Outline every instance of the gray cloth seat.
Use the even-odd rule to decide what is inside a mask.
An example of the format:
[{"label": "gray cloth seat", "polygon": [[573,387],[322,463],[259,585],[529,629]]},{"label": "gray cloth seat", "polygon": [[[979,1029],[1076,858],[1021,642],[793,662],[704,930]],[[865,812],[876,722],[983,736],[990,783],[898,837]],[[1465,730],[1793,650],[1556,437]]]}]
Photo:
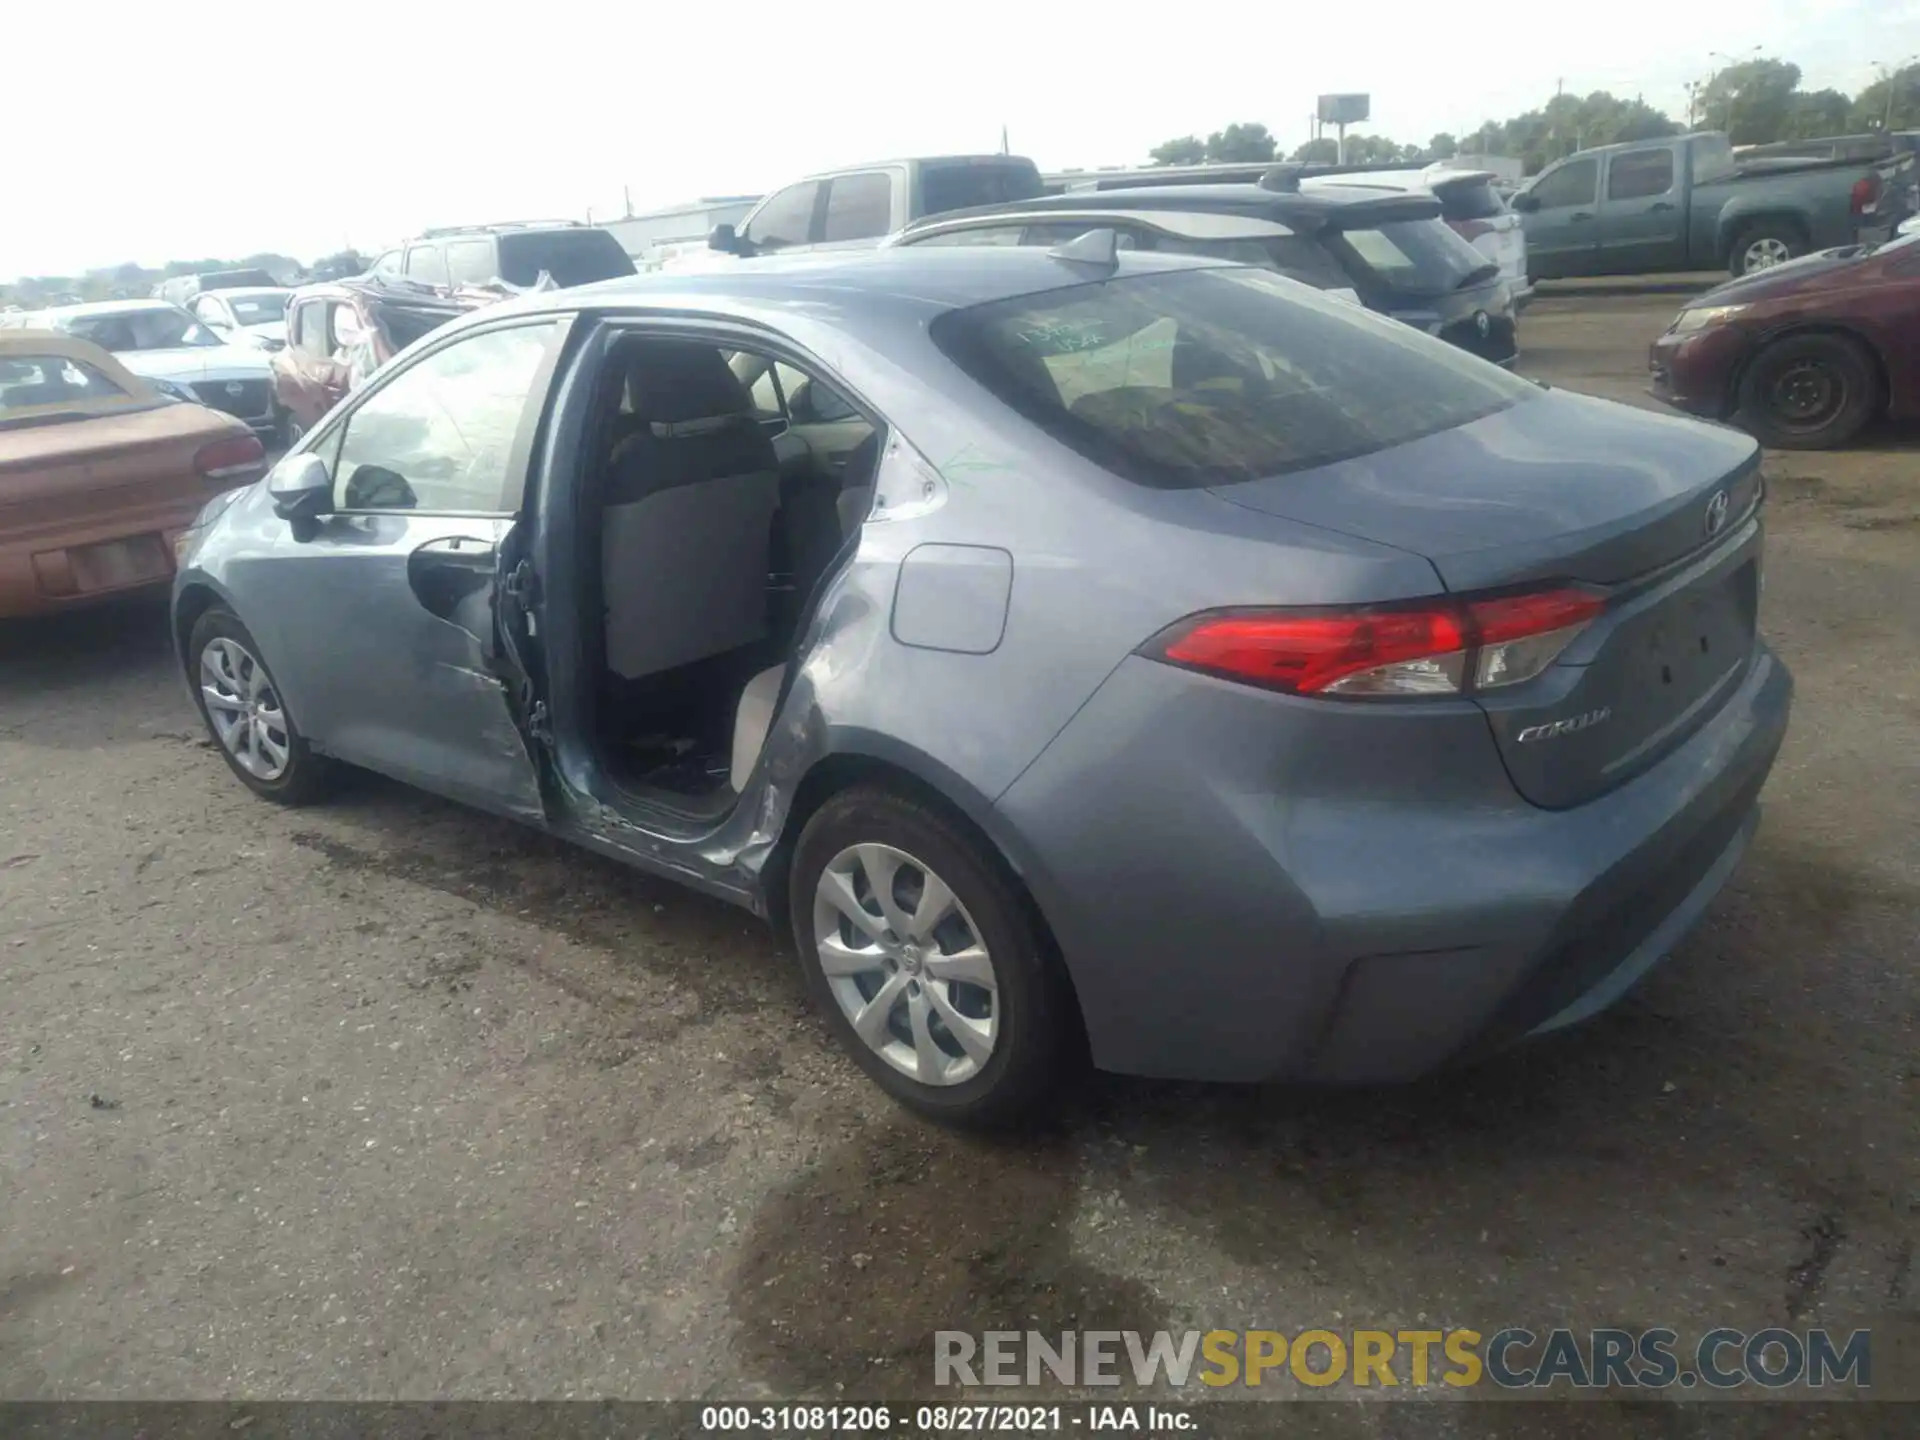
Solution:
[{"label": "gray cloth seat", "polygon": [[654,675],[753,644],[767,637],[770,535],[780,493],[774,447],[753,416],[750,397],[716,348],[689,342],[657,341],[638,347],[628,368],[626,434],[613,446],[603,515],[602,560],[608,669],[629,680]]}]

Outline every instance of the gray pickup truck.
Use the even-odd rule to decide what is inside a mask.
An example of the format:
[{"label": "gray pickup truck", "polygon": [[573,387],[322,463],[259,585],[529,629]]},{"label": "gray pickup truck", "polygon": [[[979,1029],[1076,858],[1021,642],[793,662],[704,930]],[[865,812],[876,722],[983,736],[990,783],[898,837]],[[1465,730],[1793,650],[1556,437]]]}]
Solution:
[{"label": "gray pickup truck", "polygon": [[1727,134],[1711,132],[1582,150],[1543,169],[1511,201],[1523,220],[1532,279],[1727,268],[1735,277],[1820,249],[1886,239],[1915,209],[1914,156],[1904,153],[1873,161],[1836,159],[1743,166],[1735,160]]}]

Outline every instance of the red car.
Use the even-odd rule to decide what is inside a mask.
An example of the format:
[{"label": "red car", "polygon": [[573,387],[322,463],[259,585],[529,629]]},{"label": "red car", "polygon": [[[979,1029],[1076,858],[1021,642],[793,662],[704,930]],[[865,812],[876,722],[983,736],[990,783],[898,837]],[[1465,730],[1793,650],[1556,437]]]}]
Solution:
[{"label": "red car", "polygon": [[280,443],[289,446],[371,373],[410,343],[464,312],[501,299],[500,291],[438,291],[426,286],[365,276],[342,281],[309,285],[296,290],[288,300],[285,347],[272,354],[272,404]]},{"label": "red car", "polygon": [[1909,234],[1875,246],[1851,246],[1817,253],[1733,280],[1689,301],[1651,348],[1652,394],[1669,404],[1705,418],[1731,420],[1771,447],[1818,450],[1843,445],[1879,416],[1899,420],[1920,417],[1920,234]]}]

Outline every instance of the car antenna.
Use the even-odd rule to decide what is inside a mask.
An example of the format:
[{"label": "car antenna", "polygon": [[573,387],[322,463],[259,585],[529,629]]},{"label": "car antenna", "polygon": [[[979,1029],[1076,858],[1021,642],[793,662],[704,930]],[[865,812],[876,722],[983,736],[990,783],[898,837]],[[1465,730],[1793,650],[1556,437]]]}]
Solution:
[{"label": "car antenna", "polygon": [[1109,271],[1118,269],[1118,231],[1108,227],[1092,229],[1070,241],[1051,248],[1046,253],[1050,258],[1071,263],[1100,267]]}]

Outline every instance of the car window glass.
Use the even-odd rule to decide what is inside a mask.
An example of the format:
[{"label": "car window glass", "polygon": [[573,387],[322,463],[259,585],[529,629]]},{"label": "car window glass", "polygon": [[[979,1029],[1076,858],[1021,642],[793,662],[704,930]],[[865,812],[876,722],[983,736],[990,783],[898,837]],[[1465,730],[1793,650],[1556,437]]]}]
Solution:
[{"label": "car window glass", "polygon": [[908,241],[914,245],[961,246],[1012,246],[1021,243],[1023,227],[1016,225],[1000,225],[958,229],[929,235]]},{"label": "car window glass", "polygon": [[822,235],[824,241],[840,241],[879,237],[891,230],[892,179],[886,172],[864,172],[833,177],[828,186],[826,211]]},{"label": "car window glass", "polygon": [[1534,186],[1532,192],[1542,210],[1594,203],[1597,192],[1598,160],[1588,158],[1569,162],[1546,176]]},{"label": "car window glass", "polygon": [[762,205],[747,226],[745,238],[756,250],[810,243],[813,210],[820,183],[809,180],[777,192]]},{"label": "car window glass", "polygon": [[[1092,231],[1103,227],[1095,222],[1084,220],[1032,224],[1026,227],[1022,243],[1029,246],[1045,245],[1050,246],[1066,244]],[[1117,249],[1126,250],[1138,248],[1138,237],[1128,228],[1115,228]]]},{"label": "car window glass", "polygon": [[1641,198],[1662,195],[1672,188],[1674,173],[1673,152],[1666,147],[1627,152],[1613,156],[1608,168],[1607,196],[1611,200]]},{"label": "car window glass", "polygon": [[633,261],[610,232],[594,227],[571,228],[499,236],[499,277],[514,286],[528,287],[537,284],[542,274],[548,275],[556,286],[569,287],[635,274]]},{"label": "car window glass", "polygon": [[446,261],[450,284],[455,286],[470,285],[484,285],[496,278],[492,242],[486,238],[451,242],[446,246]]},{"label": "car window glass", "polygon": [[820,382],[814,381],[804,372],[781,362],[777,367],[781,385],[795,419],[812,424],[831,423],[858,418],[858,413],[839,394]]},{"label": "car window glass", "polygon": [[334,477],[337,510],[386,509],[496,513],[512,507],[517,486],[507,472],[513,446],[536,374],[556,324],[547,322],[478,334],[426,355],[372,394],[347,417]]},{"label": "car window glass", "polygon": [[329,356],[333,348],[328,312],[331,303],[321,300],[306,301],[298,307],[299,319],[299,335],[296,344],[303,353],[322,358]]},{"label": "car window glass", "polygon": [[1212,239],[1198,239],[1162,233],[1155,236],[1153,248],[1163,252],[1198,255],[1267,268],[1320,289],[1346,289],[1352,282],[1336,261],[1317,241],[1301,235]]},{"label": "car window glass", "polygon": [[1009,156],[978,160],[925,163],[920,171],[920,215],[931,215],[979,206],[1004,204],[1040,196],[1044,187],[1033,161]]},{"label": "car window glass", "polygon": [[195,298],[189,307],[198,318],[209,323],[217,323],[222,319],[220,302],[210,295],[203,295]]},{"label": "car window glass", "polygon": [[254,326],[283,320],[289,297],[284,293],[254,293],[234,296],[228,302],[234,322],[242,326]]},{"label": "car window glass", "polygon": [[66,357],[11,354],[0,360],[0,415],[33,407],[122,397],[126,392],[98,370],[84,361]]},{"label": "car window glass", "polygon": [[222,339],[188,311],[171,305],[77,316],[63,322],[62,328],[111,352],[119,353],[184,348],[208,348],[223,345]]},{"label": "car window glass", "polygon": [[437,245],[415,246],[408,251],[405,264],[405,272],[408,277],[431,285],[442,286],[448,284],[446,263],[444,253]]},{"label": "car window glass", "polygon": [[376,259],[370,269],[371,273],[385,276],[398,275],[401,270],[401,253],[398,249],[385,252]]},{"label": "car window glass", "polygon": [[932,324],[933,340],[957,363],[1030,421],[1116,475],[1159,489],[1222,485],[1296,472],[1385,449],[1492,414],[1540,394],[1536,388],[1490,365],[1462,365],[1442,342],[1252,268],[1220,267],[1150,274],[1015,298],[947,313]]}]

